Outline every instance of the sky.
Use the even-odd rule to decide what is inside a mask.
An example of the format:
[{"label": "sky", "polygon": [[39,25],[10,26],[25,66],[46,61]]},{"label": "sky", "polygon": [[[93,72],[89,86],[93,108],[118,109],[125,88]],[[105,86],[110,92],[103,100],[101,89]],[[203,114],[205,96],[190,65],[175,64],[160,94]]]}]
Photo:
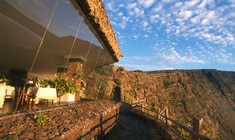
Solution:
[{"label": "sky", "polygon": [[121,66],[128,70],[141,70],[145,71],[177,69],[213,69],[229,71],[235,71],[235,0],[111,0],[103,0],[104,5],[112,26],[122,53],[124,55],[116,65]]}]

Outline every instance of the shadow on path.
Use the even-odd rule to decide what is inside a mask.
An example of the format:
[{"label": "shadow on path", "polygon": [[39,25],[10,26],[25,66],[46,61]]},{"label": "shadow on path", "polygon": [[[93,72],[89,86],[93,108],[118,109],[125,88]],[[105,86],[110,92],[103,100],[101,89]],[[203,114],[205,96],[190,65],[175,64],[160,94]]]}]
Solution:
[{"label": "shadow on path", "polygon": [[117,122],[113,129],[112,129],[106,137],[105,139],[108,140],[152,140],[163,140],[163,139],[158,133],[156,129],[148,126],[147,122],[146,122],[131,115],[127,114],[121,114],[119,117]]}]

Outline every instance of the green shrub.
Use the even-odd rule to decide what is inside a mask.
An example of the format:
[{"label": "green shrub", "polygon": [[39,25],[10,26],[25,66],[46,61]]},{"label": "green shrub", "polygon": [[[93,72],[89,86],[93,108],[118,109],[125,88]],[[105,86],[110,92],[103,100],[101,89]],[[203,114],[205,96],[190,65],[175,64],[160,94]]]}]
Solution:
[{"label": "green shrub", "polygon": [[155,109],[155,103],[151,102],[147,102],[147,108],[153,109],[154,107]]},{"label": "green shrub", "polygon": [[181,133],[181,136],[185,137],[187,139],[191,139],[192,137],[192,135],[188,132],[182,128],[178,126],[174,125],[171,126],[174,128],[180,135]]},{"label": "green shrub", "polygon": [[99,90],[99,92],[104,93],[106,89],[108,86],[108,79],[101,79],[97,81],[96,84],[96,85]]},{"label": "green shrub", "polygon": [[17,138],[17,136],[15,135],[9,135],[3,138],[0,138],[0,140],[16,140]]},{"label": "green shrub", "polygon": [[42,113],[40,113],[36,115],[35,114],[34,118],[36,122],[40,125],[43,125],[50,122],[52,120],[44,114]]},{"label": "green shrub", "polygon": [[80,108],[70,108],[69,111],[70,114],[77,114],[82,112],[83,110]]}]

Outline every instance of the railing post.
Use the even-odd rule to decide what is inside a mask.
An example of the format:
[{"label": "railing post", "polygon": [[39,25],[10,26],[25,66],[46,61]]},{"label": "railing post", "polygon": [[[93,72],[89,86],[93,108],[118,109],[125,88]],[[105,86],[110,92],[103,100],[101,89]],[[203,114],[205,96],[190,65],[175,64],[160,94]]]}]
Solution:
[{"label": "railing post", "polygon": [[100,113],[100,125],[99,123],[100,127],[100,130],[99,139],[103,139],[104,135],[103,124],[103,115],[104,114]]},{"label": "railing post", "polygon": [[157,108],[157,117],[156,115],[158,121],[159,119],[159,108]]},{"label": "railing post", "polygon": [[141,112],[143,112],[143,107],[141,103],[140,108],[141,106]]},{"label": "railing post", "polygon": [[168,118],[167,120],[168,116],[168,108],[165,108],[165,122],[167,126],[168,124]]},{"label": "railing post", "polygon": [[[201,133],[201,127],[203,120],[202,118],[198,117],[193,117],[193,130],[199,134]],[[197,135],[193,135],[193,140],[199,140],[198,136]]]}]

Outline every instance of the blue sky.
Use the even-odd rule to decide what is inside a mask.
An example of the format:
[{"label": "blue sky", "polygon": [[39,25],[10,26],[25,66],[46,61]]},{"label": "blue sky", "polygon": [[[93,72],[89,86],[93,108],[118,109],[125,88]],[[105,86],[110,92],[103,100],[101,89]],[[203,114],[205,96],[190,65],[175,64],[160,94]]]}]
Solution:
[{"label": "blue sky", "polygon": [[125,56],[116,64],[124,67],[128,70],[142,70],[147,71],[154,70],[177,69],[214,69],[230,71],[235,71],[235,0],[193,0],[189,1],[183,0],[117,0],[103,0],[104,5],[107,12],[122,53]]}]

